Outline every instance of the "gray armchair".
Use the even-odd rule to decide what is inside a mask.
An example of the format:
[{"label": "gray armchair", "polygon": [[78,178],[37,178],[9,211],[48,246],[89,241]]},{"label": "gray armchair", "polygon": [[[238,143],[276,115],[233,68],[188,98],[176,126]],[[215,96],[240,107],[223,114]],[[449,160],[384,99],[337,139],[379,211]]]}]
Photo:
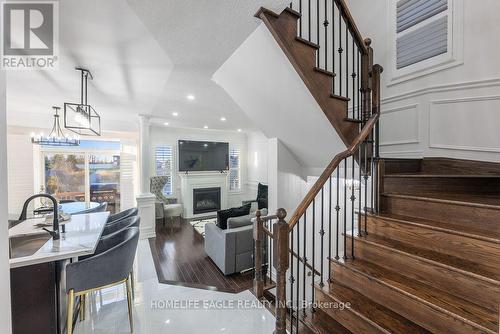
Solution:
[{"label": "gray armchair", "polygon": [[106,223],[107,225],[122,219],[125,218],[127,218],[131,216],[137,216],[138,214],[138,209],[136,208],[131,208],[126,210],[125,210],[118,213],[112,214],[109,216]]},{"label": "gray armchair", "polygon": [[102,237],[104,237],[114,233],[130,227],[139,227],[140,223],[140,217],[138,216],[130,216],[106,225],[104,228],[102,233]]},{"label": "gray armchair", "polygon": [[183,212],[183,208],[182,204],[178,203],[176,198],[167,198],[163,193],[163,189],[168,180],[169,176],[154,176],[150,178],[150,192],[155,195],[156,199],[155,208],[155,215],[156,219],[163,219],[164,225],[166,218],[181,217]]},{"label": "gray armchair", "polygon": [[[205,250],[207,254],[224,274],[228,275],[246,270],[253,267],[253,224],[251,219],[255,217],[255,213],[249,215],[230,218],[227,221],[227,229],[223,230],[214,224],[205,224]],[[267,215],[267,209],[260,210],[263,215]]]},{"label": "gray armchair", "polygon": [[75,213],[75,215],[78,214],[84,214],[100,212],[105,212],[107,209],[108,202],[104,202],[102,203],[100,203],[97,207],[91,208]]},{"label": "gray armchair", "polygon": [[96,255],[81,261],[75,262],[67,265],[66,270],[66,284],[68,297],[67,322],[67,334],[73,334],[73,313],[75,297],[82,297],[82,306],[84,311],[85,305],[86,295],[91,292],[100,290],[105,287],[126,283],[130,326],[133,333],[132,303],[132,295],[130,281],[130,274],[133,265],[139,237],[139,229],[136,227],[132,227],[115,234],[113,238],[108,240],[110,248]]}]

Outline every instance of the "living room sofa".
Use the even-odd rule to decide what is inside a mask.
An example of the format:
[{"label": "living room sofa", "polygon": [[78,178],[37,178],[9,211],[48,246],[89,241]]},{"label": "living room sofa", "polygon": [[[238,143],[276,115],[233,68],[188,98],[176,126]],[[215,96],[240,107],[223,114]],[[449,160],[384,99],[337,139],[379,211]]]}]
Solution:
[{"label": "living room sofa", "polygon": [[[207,224],[205,227],[205,250],[207,254],[224,274],[228,275],[246,270],[253,267],[253,227],[252,218],[255,218],[255,212],[248,215],[236,217],[228,218],[227,223],[227,229],[221,229],[215,224]],[[267,209],[262,209],[261,212],[263,216],[267,215]]]}]

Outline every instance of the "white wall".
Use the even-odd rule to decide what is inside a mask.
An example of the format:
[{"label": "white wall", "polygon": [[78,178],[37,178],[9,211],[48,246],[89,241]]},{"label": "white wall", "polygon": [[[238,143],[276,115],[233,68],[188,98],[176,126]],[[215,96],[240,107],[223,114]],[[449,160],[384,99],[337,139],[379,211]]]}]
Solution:
[{"label": "white wall", "polygon": [[247,133],[247,192],[251,199],[253,193],[256,197],[258,183],[268,184],[268,165],[269,143],[269,139],[260,132],[255,131]]},{"label": "white wall", "polygon": [[0,165],[0,219],[2,222],[0,225],[0,300],[2,301],[0,304],[0,332],[7,334],[11,333],[11,314],[10,291],[10,278],[9,255],[8,246],[9,248],[8,233],[8,190],[7,155],[7,144],[6,107],[6,86],[5,71],[0,71]]},{"label": "white wall", "polygon": [[233,99],[263,133],[269,138],[279,138],[296,158],[303,167],[325,167],[335,154],[345,149],[345,146],[336,132],[294,68],[265,25],[261,24],[222,66],[217,71],[214,75],[214,79]]},{"label": "white wall", "polygon": [[20,214],[22,210],[22,206],[25,200],[36,192],[34,188],[35,183],[34,174],[35,176],[33,144],[31,143],[29,135],[25,134],[17,134],[8,132],[7,138],[8,176],[8,190],[9,188],[8,210],[9,214]]},{"label": "white wall", "polygon": [[305,190],[306,184],[305,179],[302,174],[303,170],[301,165],[295,158],[287,147],[277,138],[269,139],[268,154],[269,199],[269,205],[270,213],[274,213],[279,208],[284,208],[288,212],[288,217],[292,215],[305,194]]},{"label": "white wall", "polygon": [[256,192],[253,194],[248,194],[247,179],[247,142],[245,134],[232,131],[205,130],[197,129],[177,128],[153,125],[151,126],[150,141],[151,141],[149,153],[151,157],[149,175],[155,175],[155,164],[154,159],[156,146],[165,145],[173,147],[174,162],[173,197],[181,199],[181,181],[178,175],[178,141],[183,139],[188,140],[211,141],[228,142],[231,148],[239,148],[241,151],[241,164],[242,168],[241,172],[242,182],[241,181],[242,188],[240,192],[229,192],[228,197],[228,205],[231,207],[236,206],[240,206],[242,200],[256,199]]},{"label": "white wall", "polygon": [[391,74],[390,29],[395,26],[389,23],[392,0],[381,1],[361,0],[348,0],[349,6],[363,36],[373,38],[374,61],[384,67],[382,91],[381,150],[383,157],[408,157],[439,156],[494,161],[500,162],[500,132],[497,127],[500,122],[500,68],[497,63],[500,56],[500,48],[497,42],[500,31],[498,24],[498,12],[500,12],[500,2],[496,0],[483,0],[479,7],[477,1],[463,0],[454,2],[458,5],[463,2],[463,13],[462,34],[457,30],[457,38],[463,42],[463,62],[459,65],[401,83],[393,84]]}]

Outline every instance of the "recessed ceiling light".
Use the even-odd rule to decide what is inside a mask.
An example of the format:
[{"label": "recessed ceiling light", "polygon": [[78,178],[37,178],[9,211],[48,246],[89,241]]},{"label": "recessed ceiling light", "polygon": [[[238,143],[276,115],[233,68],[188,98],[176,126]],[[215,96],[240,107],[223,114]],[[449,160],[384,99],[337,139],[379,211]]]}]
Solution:
[{"label": "recessed ceiling light", "polygon": [[242,129],[237,129],[238,132],[242,132]]},{"label": "recessed ceiling light", "polygon": [[186,96],[187,99],[193,101],[191,100],[195,100],[195,96],[192,94],[190,94]]},{"label": "recessed ceiling light", "polygon": [[167,126],[169,125],[169,122],[165,122],[164,125]]},{"label": "recessed ceiling light", "polygon": [[205,124],[203,128],[205,129],[208,129],[208,126],[206,125]]},{"label": "recessed ceiling light", "polygon": [[222,121],[226,121],[226,118],[225,117],[221,117],[220,120]]},{"label": "recessed ceiling light", "polygon": [[172,115],[176,117],[179,115],[178,112],[173,112]]}]

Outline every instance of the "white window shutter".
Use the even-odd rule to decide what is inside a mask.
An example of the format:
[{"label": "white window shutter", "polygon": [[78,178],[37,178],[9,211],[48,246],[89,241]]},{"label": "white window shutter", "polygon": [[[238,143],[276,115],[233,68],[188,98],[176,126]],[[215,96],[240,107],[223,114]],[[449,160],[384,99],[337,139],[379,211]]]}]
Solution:
[{"label": "white window shutter", "polygon": [[172,191],[173,187],[172,181],[173,173],[173,161],[172,146],[161,146],[156,148],[155,152],[155,156],[156,176],[168,176],[168,180],[163,189],[163,195],[170,195],[174,192]]},{"label": "white window shutter", "polygon": [[[396,68],[400,69],[448,52],[448,16],[446,15],[437,18],[436,15],[448,10],[448,0],[400,0],[397,4],[397,38],[396,42],[397,54]],[[407,29],[414,28],[410,30]]]},{"label": "white window shutter", "polygon": [[121,210],[125,210],[131,208],[135,206],[135,186],[134,182],[136,173],[136,155],[128,153],[121,152],[120,157],[120,188]]},{"label": "white window shutter", "polygon": [[229,158],[229,191],[237,191],[241,190],[241,153],[240,149],[236,148],[231,148]]}]

